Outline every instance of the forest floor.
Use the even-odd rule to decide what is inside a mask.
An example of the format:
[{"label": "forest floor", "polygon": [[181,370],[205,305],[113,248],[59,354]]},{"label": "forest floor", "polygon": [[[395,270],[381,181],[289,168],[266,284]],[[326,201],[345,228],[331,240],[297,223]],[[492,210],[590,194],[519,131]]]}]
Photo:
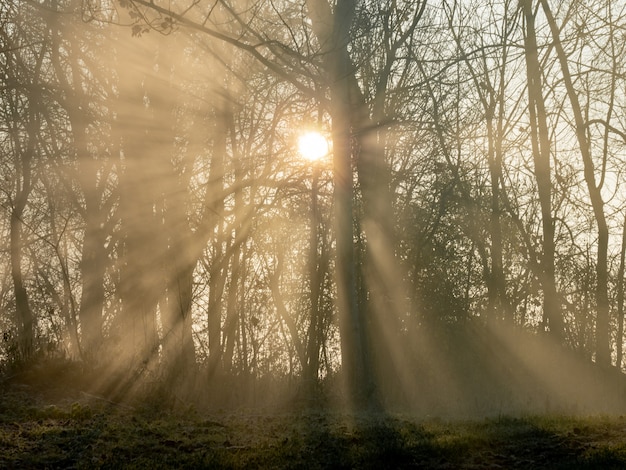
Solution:
[{"label": "forest floor", "polygon": [[282,469],[351,468],[516,469],[593,469],[626,468],[626,418],[622,416],[575,417],[559,415],[512,417],[504,416],[470,420],[448,420],[433,418],[419,418],[398,414],[388,415],[374,414],[352,415],[326,411],[279,412],[252,410],[201,412],[191,408],[167,412],[154,405],[115,403],[102,397],[59,385],[49,388],[7,380],[0,382],[0,468],[67,469],[129,468],[144,469],[171,468],[261,468]]}]

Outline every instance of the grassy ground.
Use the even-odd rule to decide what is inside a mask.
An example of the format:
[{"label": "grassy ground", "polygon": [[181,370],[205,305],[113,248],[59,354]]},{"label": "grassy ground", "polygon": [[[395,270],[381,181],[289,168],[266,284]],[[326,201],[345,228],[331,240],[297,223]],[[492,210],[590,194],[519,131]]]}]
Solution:
[{"label": "grassy ground", "polygon": [[316,412],[288,413],[262,413],[252,410],[247,412],[206,414],[192,410],[164,413],[153,407],[133,407],[112,403],[100,397],[79,392],[44,393],[25,384],[5,384],[0,391],[0,468],[92,469],[97,468],[307,468],[510,468],[591,469],[626,468],[626,419],[622,417],[594,417],[538,416],[512,419],[504,417],[470,421],[448,421],[395,416],[365,415],[351,417],[335,413]]}]

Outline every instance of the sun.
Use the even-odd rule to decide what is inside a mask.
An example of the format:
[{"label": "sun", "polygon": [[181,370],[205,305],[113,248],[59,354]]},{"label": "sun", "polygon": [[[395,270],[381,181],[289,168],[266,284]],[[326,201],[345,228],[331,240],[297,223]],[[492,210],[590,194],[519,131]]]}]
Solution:
[{"label": "sun", "polygon": [[324,136],[318,132],[312,131],[307,131],[300,135],[298,142],[298,149],[300,154],[306,159],[313,162],[321,159],[327,155],[329,151],[328,142]]}]

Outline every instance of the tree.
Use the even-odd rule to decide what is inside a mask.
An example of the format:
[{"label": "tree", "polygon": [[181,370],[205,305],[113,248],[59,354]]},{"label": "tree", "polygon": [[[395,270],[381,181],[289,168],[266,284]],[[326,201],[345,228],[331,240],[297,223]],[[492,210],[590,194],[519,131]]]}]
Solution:
[{"label": "tree", "polygon": [[[596,334],[596,362],[604,366],[610,365],[609,307],[608,292],[608,257],[609,229],[605,213],[605,204],[602,194],[602,187],[605,180],[607,150],[605,145],[603,160],[600,172],[600,181],[596,180],[596,166],[592,156],[590,139],[582,108],[570,69],[568,58],[561,41],[561,33],[547,1],[541,0],[540,3],[549,25],[565,86],[569,103],[573,114],[575,132],[584,168],[584,176],[597,228],[598,238],[596,271],[597,279],[596,295],[597,301]],[[615,75],[610,74],[611,88],[609,95],[611,100],[615,93]],[[607,112],[606,123],[610,123],[613,112],[611,104]],[[612,61],[616,60],[614,45],[612,51]],[[609,33],[609,42],[613,45],[613,34]]]},{"label": "tree", "polygon": [[[360,92],[348,50],[352,20],[356,12],[356,2],[340,1],[334,11],[326,1],[313,1],[306,4],[311,23],[321,50],[322,66],[327,75],[324,81],[329,87],[329,108],[333,123],[335,195],[339,298],[342,336],[344,343],[344,365],[355,401],[367,403],[372,395],[372,379],[368,377],[366,323],[357,301],[356,264],[353,251],[353,201],[354,197],[352,160],[355,155],[351,140],[356,136],[363,145],[359,145],[359,175],[362,191],[368,203],[373,222],[372,227],[378,226],[371,238],[383,236],[378,248],[381,253],[387,252],[387,261],[393,260],[393,239],[384,233],[393,227],[393,223],[386,223],[384,218],[392,214],[388,184],[366,174],[379,176],[386,172],[383,154],[375,150],[372,141],[364,143],[372,123],[365,99]],[[244,36],[238,38],[207,27],[200,23],[162,7],[139,0],[133,3],[161,15],[172,18],[181,24],[238,47],[252,56],[271,71],[306,93],[316,96],[305,84],[312,74],[295,64],[288,75],[274,61],[292,64],[293,51],[288,48],[275,47],[273,42],[265,43],[268,57],[246,40],[260,40],[263,36],[246,21],[246,14],[237,12],[226,3],[219,4],[231,15],[233,22],[243,27]],[[409,27],[393,44],[387,68],[394,62],[397,50],[410,36],[424,8],[422,3]],[[381,114],[380,102],[390,77],[386,76],[378,85],[380,89],[377,113]],[[388,201],[381,205],[379,201]]]},{"label": "tree", "polygon": [[[97,66],[97,45],[107,43],[105,32],[96,27],[88,28],[80,19],[81,3],[75,0],[67,5],[66,9],[50,12],[50,24],[52,35],[51,61],[59,84],[59,98],[66,113],[71,132],[71,163],[59,162],[56,171],[65,184],[74,209],[79,213],[84,221],[80,265],[80,301],[78,308],[81,335],[80,350],[84,358],[90,361],[97,361],[103,339],[103,320],[105,297],[105,282],[106,270],[110,263],[107,239],[112,217],[111,213],[116,200],[111,191],[113,185],[111,181],[114,159],[102,142],[106,139],[106,128],[101,128],[98,124],[111,118],[102,110],[103,102],[98,103],[98,107],[88,105],[94,102],[96,91],[101,96],[109,92],[107,83],[110,78],[102,68]],[[90,74],[84,73],[84,62],[90,64]],[[75,194],[74,181],[78,186],[80,194]]]},{"label": "tree", "polygon": [[525,22],[525,30],[524,41],[528,86],[528,106],[532,147],[538,195],[541,207],[542,233],[543,237],[542,244],[543,250],[540,267],[540,280],[543,291],[544,322],[553,336],[559,340],[563,338],[563,320],[556,288],[555,271],[555,224],[552,205],[551,156],[549,132],[546,116],[547,114],[543,92],[541,67],[538,55],[539,51],[535,26],[535,15],[531,0],[524,0],[521,4]]},{"label": "tree", "polygon": [[[460,335],[480,335],[492,319],[506,318],[524,328],[550,332],[554,339],[607,366],[614,341],[620,363],[623,331],[623,252],[608,236],[623,227],[622,180],[625,100],[618,87],[623,76],[623,3],[573,0],[555,6],[546,1],[430,2],[349,0],[201,1],[188,4],[143,0],[123,0],[101,10],[93,3],[70,0],[54,4],[26,2],[1,7],[0,206],[4,259],[0,259],[0,326],[16,332],[24,357],[54,338],[74,356],[115,370],[112,387],[122,394],[141,389],[142,377],[183,399],[204,397],[220,404],[259,397],[267,383],[323,390],[338,370],[346,380],[346,400],[356,408],[376,407],[424,391],[446,358]],[[314,122],[333,136],[332,168],[310,169],[297,160],[296,134]],[[208,387],[194,387],[206,374]]]},{"label": "tree", "polygon": [[[38,181],[39,151],[39,134],[43,125],[44,98],[46,91],[45,77],[48,41],[37,42],[32,40],[41,32],[33,14],[33,23],[30,27],[19,21],[15,10],[18,6],[13,8],[6,7],[7,19],[0,32],[4,86],[2,100],[2,119],[5,131],[5,138],[2,150],[4,159],[12,162],[11,175],[6,175],[11,183],[11,188],[6,188],[10,218],[9,243],[10,269],[14,294],[15,321],[17,329],[17,339],[20,358],[25,361],[30,360],[35,348],[35,339],[36,317],[31,307],[25,277],[25,249],[28,244],[25,232],[25,226],[31,194]],[[23,13],[29,18],[33,12],[27,8]]]},{"label": "tree", "polygon": [[[477,94],[477,98],[482,106],[485,122],[487,138],[487,147],[486,152],[491,192],[490,199],[489,233],[491,242],[489,249],[490,264],[485,275],[489,300],[488,315],[492,318],[504,318],[511,321],[513,313],[507,299],[503,246],[503,208],[501,191],[505,191],[503,176],[503,164],[506,140],[511,128],[517,124],[513,116],[505,117],[512,102],[507,94],[512,82],[509,66],[513,35],[516,30],[517,14],[513,12],[509,1],[504,3],[498,18],[494,18],[490,24],[485,26],[494,37],[497,33],[496,43],[486,43],[483,36],[478,38],[479,44],[471,44],[474,39],[468,32],[471,26],[463,24],[463,18],[471,18],[468,12],[481,10],[479,5],[472,4],[462,6],[456,1],[450,6],[443,6],[450,9],[448,13],[450,29],[455,41],[461,59],[466,65]],[[496,17],[491,4],[483,13],[483,17]],[[471,45],[473,50],[466,49]],[[453,23],[459,21],[458,26]]]}]

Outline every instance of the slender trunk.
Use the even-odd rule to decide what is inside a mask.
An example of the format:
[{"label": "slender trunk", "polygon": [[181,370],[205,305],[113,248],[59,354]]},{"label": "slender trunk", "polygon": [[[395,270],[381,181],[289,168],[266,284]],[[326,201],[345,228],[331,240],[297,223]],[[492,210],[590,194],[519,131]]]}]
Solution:
[{"label": "slender trunk", "polygon": [[[204,198],[206,210],[204,215],[205,223],[202,224],[207,232],[212,231],[216,226],[217,230],[214,242],[214,255],[209,272],[209,300],[207,312],[207,322],[209,346],[208,370],[209,378],[212,378],[217,371],[221,361],[223,352],[222,335],[222,301],[227,274],[227,269],[222,266],[224,262],[224,255],[223,251],[224,237],[223,223],[217,220],[223,216],[224,208],[224,200],[222,196],[224,189],[224,162],[227,150],[227,136],[232,124],[231,102],[224,98],[216,114],[209,178]],[[228,92],[226,89],[223,95],[227,96]],[[214,220],[213,224],[207,221]]]},{"label": "slender trunk", "polygon": [[[24,282],[22,261],[23,257],[23,217],[33,185],[32,168],[36,145],[36,136],[39,126],[36,107],[37,102],[32,94],[29,100],[26,125],[27,133],[27,141],[24,146],[20,142],[20,138],[17,133],[13,135],[14,140],[14,148],[19,149],[23,147],[24,151],[15,156],[16,180],[16,193],[13,206],[10,215],[10,237],[9,235],[11,274],[15,298],[16,317],[18,329],[18,342],[19,352],[22,360],[28,360],[34,352],[35,328],[35,317],[29,304],[29,297]],[[35,82],[38,77],[38,73],[34,77]]]},{"label": "slender trunk", "polygon": [[309,271],[310,305],[310,315],[307,338],[308,337],[306,358],[307,356],[307,362],[304,366],[304,379],[306,384],[309,388],[309,392],[313,392],[318,379],[319,367],[320,341],[319,333],[320,307],[320,301],[321,282],[320,267],[318,261],[320,259],[319,250],[319,209],[318,204],[319,168],[315,167],[313,171],[310,216],[310,224]]},{"label": "slender trunk", "polygon": [[222,242],[221,229],[215,244],[216,246],[215,255],[212,260],[212,264],[209,270],[209,297],[207,311],[208,345],[209,352],[208,363],[208,373],[209,379],[213,378],[217,372],[221,362],[223,350],[222,337],[222,299],[224,294],[226,279],[226,275],[225,270],[222,266],[224,256],[221,249]]},{"label": "slender trunk", "polygon": [[496,153],[495,144],[493,114],[493,105],[488,108],[487,124],[489,169],[491,186],[491,203],[490,224],[491,246],[490,254],[491,260],[491,271],[489,277],[488,286],[489,304],[490,316],[495,319],[500,319],[503,315],[503,301],[502,296],[503,292],[504,274],[502,256],[502,236],[500,218],[500,197],[499,193],[500,181],[500,162]]},{"label": "slender trunk", "polygon": [[598,241],[596,271],[597,278],[596,295],[597,308],[596,327],[596,363],[605,366],[609,366],[611,361],[610,352],[609,317],[608,284],[608,253],[609,231],[604,210],[604,203],[601,192],[603,176],[600,183],[596,182],[596,169],[591,153],[591,146],[587,134],[586,126],[577,92],[574,87],[566,55],[561,43],[559,29],[546,0],[540,0],[550,28],[554,45],[559,61],[576,128],[576,134],[584,167],[584,176],[592,206],[598,232]]},{"label": "slender trunk", "polygon": [[[495,319],[508,318],[508,311],[506,295],[506,280],[503,266],[501,210],[501,198],[502,152],[504,114],[505,70],[507,60],[508,44],[504,36],[502,46],[501,68],[497,71],[500,76],[498,85],[493,86],[489,67],[484,62],[484,73],[477,72],[465,49],[461,32],[456,32],[453,20],[458,11],[458,3],[455,2],[449,14],[449,27],[453,34],[459,52],[469,70],[485,114],[487,135],[487,157],[491,189],[489,235],[490,233],[491,246],[489,251],[490,263],[483,263],[483,270],[485,274],[488,300],[488,317]],[[460,79],[457,71],[457,79]],[[440,135],[440,141],[444,141]]]},{"label": "slender trunk", "polygon": [[223,366],[226,373],[233,373],[233,363],[235,346],[237,338],[239,315],[237,311],[237,300],[239,288],[239,284],[241,257],[241,252],[240,245],[234,240],[235,245],[231,260],[230,278],[228,284],[227,309],[225,326],[224,324],[225,345],[223,361]]},{"label": "slender trunk", "polygon": [[[241,162],[239,161],[240,155],[235,155],[235,190],[233,211],[235,215],[233,241],[233,252],[231,260],[231,268],[230,281],[228,286],[227,315],[225,329],[226,339],[224,363],[226,372],[233,372],[233,361],[235,346],[238,342],[241,347],[240,326],[240,322],[244,314],[242,302],[240,302],[241,285],[243,277],[243,272],[242,245],[241,240],[244,236],[243,219],[244,213],[242,189],[241,184],[242,175]],[[230,134],[234,143],[234,128],[231,127]]]},{"label": "slender trunk", "polygon": [[246,285],[246,276],[248,253],[247,247],[244,244],[240,265],[240,276],[242,280],[239,285],[238,296],[238,308],[239,319],[238,324],[240,328],[240,332],[239,336],[240,342],[240,354],[242,370],[247,378],[250,373],[250,366],[248,342],[247,321],[247,306],[245,293]]},{"label": "slender trunk", "polygon": [[11,275],[13,283],[15,299],[16,316],[18,327],[18,344],[20,356],[22,360],[28,360],[31,356],[33,352],[34,342],[34,317],[29,304],[28,294],[23,282],[22,263],[22,223],[21,218],[22,210],[18,207],[11,210],[10,227],[10,243]]},{"label": "slender trunk", "polygon": [[561,341],[563,337],[563,320],[556,287],[555,272],[555,226],[552,211],[552,197],[550,141],[544,100],[542,92],[541,71],[539,62],[535,26],[535,17],[532,11],[532,0],[523,0],[522,5],[524,15],[526,22],[526,33],[524,39],[526,65],[527,69],[530,124],[532,147],[535,169],[535,175],[541,209],[542,219],[543,250],[539,276],[543,292],[544,327],[547,326],[552,336]]},{"label": "slender trunk", "polygon": [[186,266],[179,266],[179,270],[173,278],[167,290],[168,294],[167,307],[162,313],[162,321],[164,325],[164,336],[163,341],[165,358],[168,362],[168,369],[169,379],[172,384],[177,384],[190,378],[195,368],[195,354],[192,325],[192,308],[193,276],[196,265],[191,263]]},{"label": "slender trunk", "polygon": [[[497,304],[505,321],[514,322],[513,313],[507,294],[507,285],[503,259],[502,224],[501,216],[502,216],[501,198],[504,191],[501,187],[502,183],[502,173],[504,152],[503,150],[505,114],[505,91],[506,87],[505,80],[505,66],[504,64],[500,74],[498,102],[498,110],[493,159],[493,166],[491,170],[492,190],[492,205],[491,228],[493,240],[493,250],[492,269],[494,273],[497,296]],[[507,44],[503,44],[502,63],[506,64],[508,60]]]},{"label": "slender trunk", "polygon": [[[506,40],[502,43],[502,67],[500,71],[497,96],[491,98],[498,110],[493,116],[496,120],[494,141],[491,145],[493,147],[490,160],[490,173],[492,188],[491,215],[492,259],[492,270],[494,277],[494,286],[496,290],[496,307],[500,312],[498,316],[503,317],[505,321],[513,322],[513,310],[510,306],[506,288],[506,276],[503,259],[502,210],[501,204],[502,192],[502,173],[504,153],[503,144],[505,137],[504,128],[505,124],[506,104],[505,92],[506,88],[506,69],[508,61],[508,44]],[[508,21],[505,21],[505,30],[509,30]]]},{"label": "slender trunk", "polygon": [[622,371],[624,332],[624,281],[626,257],[626,219],[624,223],[622,235],[622,244],[620,254],[620,260],[617,278],[617,296],[616,300],[617,306],[618,329],[616,342],[617,344],[617,351],[616,366],[619,371]]},{"label": "slender trunk", "polygon": [[[87,217],[80,268],[82,284],[82,293],[79,306],[79,316],[81,328],[81,352],[89,359],[96,359],[102,339],[102,331],[103,319],[102,314],[105,300],[104,283],[107,261],[107,255],[105,247],[105,234],[99,222],[93,222],[93,217],[90,212],[94,208],[87,208]],[[96,215],[96,219],[101,218]]]},{"label": "slender trunk", "polygon": [[[500,92],[498,97],[489,97],[493,103],[488,106],[488,149],[489,169],[491,185],[491,202],[490,225],[491,247],[490,253],[491,259],[490,302],[492,317],[509,321],[513,321],[506,291],[506,278],[503,260],[503,248],[501,194],[501,185],[503,152],[502,148],[504,115],[504,70],[500,70],[501,75],[499,88]],[[496,117],[495,113],[495,107],[499,109]],[[502,61],[506,62],[506,53]]]},{"label": "slender trunk", "polygon": [[280,289],[280,285],[279,281],[282,270],[282,255],[278,253],[278,258],[277,265],[274,272],[270,276],[270,288],[276,309],[278,314],[287,327],[296,352],[297,358],[303,371],[307,373],[307,354],[299,334],[297,326],[292,315],[288,312],[285,301]]}]

